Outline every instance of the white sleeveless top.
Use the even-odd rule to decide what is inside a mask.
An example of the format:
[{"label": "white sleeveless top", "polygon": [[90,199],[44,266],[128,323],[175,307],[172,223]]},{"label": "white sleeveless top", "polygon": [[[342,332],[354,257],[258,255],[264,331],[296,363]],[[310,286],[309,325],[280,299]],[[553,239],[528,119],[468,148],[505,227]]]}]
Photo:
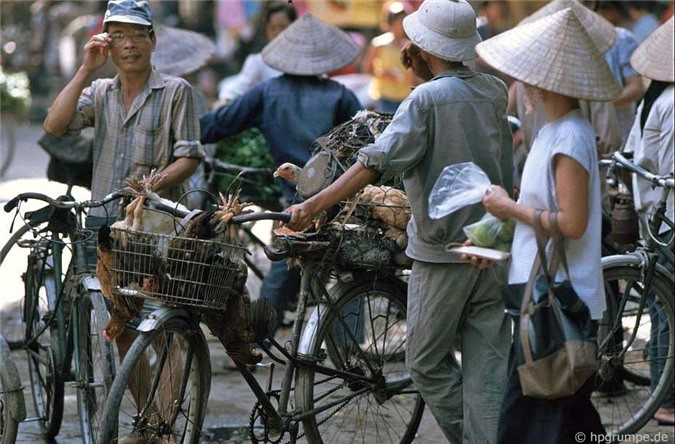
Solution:
[{"label": "white sleeveless top", "polygon": [[[589,223],[586,231],[580,239],[565,239],[565,247],[571,282],[578,295],[588,306],[593,319],[600,319],[606,307],[601,265],[601,214],[600,181],[594,132],[590,124],[583,116],[579,110],[575,110],[562,117],[545,125],[536,137],[524,167],[519,203],[539,209],[558,210],[553,165],[554,154],[563,154],[576,160],[589,174],[589,196],[575,196],[575,199],[589,199]],[[518,221],[515,229],[508,283],[527,283],[537,251],[534,228]],[[561,265],[556,280],[565,280]]]}]

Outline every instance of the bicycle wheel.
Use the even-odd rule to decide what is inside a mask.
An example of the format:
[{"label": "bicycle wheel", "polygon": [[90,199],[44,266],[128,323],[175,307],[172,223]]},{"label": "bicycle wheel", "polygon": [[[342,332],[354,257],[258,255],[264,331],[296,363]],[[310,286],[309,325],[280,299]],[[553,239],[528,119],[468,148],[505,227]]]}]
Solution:
[{"label": "bicycle wheel", "polygon": [[10,409],[10,403],[8,397],[8,386],[1,372],[0,373],[0,444],[13,444],[16,440],[18,429],[18,421],[14,418]]},{"label": "bicycle wheel", "polygon": [[192,326],[183,320],[172,318],[151,331],[139,333],[123,360],[114,380],[104,410],[99,442],[104,443],[117,442],[118,438],[131,437],[147,442],[197,443],[205,414],[211,379],[209,353],[205,338],[199,326]]},{"label": "bicycle wheel", "polygon": [[0,337],[0,435],[0,444],[14,444],[17,436],[19,422],[16,417],[20,413],[12,410],[17,408],[10,397],[14,395],[10,392],[19,384],[18,378],[18,371],[15,364],[11,359],[9,348],[1,335]]},{"label": "bicycle wheel", "polygon": [[0,252],[0,282],[2,282],[4,292],[3,297],[3,309],[0,313],[0,320],[1,332],[12,350],[20,348],[24,340],[24,328],[22,311],[23,297],[25,286],[21,276],[25,269],[27,249],[18,247],[19,241],[28,237],[29,230],[28,226],[16,224],[15,230],[6,241]]},{"label": "bicycle wheel", "polygon": [[[600,388],[593,395],[593,401],[609,434],[624,435],[638,432],[651,418],[665,396],[672,396],[673,384],[673,354],[675,339],[674,332],[675,318],[672,301],[672,282],[667,282],[659,273],[654,276],[648,294],[644,296],[642,269],[634,266],[618,264],[603,268],[608,305],[607,314],[600,324],[599,335],[599,368],[596,386]],[[660,326],[662,332],[657,334],[658,322],[651,323],[658,315],[666,322]],[[612,382],[610,391],[605,388],[608,382]]]},{"label": "bicycle wheel", "polygon": [[0,251],[0,265],[2,264],[11,249],[18,241],[20,239],[29,231],[29,225],[20,225],[8,240]]},{"label": "bicycle wheel", "polygon": [[301,351],[320,364],[349,374],[324,375],[311,366],[300,366],[296,379],[296,402],[301,411],[319,410],[315,415],[303,420],[303,430],[308,441],[314,443],[408,443],[413,440],[424,411],[424,402],[412,383],[404,361],[406,334],[406,297],[404,288],[390,283],[369,281],[334,287],[331,292],[336,310],[327,310],[320,305],[315,309],[323,311],[308,349]]},{"label": "bicycle wheel", "polygon": [[83,291],[76,306],[77,313],[73,313],[72,319],[77,319],[77,327],[75,341],[75,367],[78,409],[83,442],[87,444],[98,442],[98,437],[103,417],[103,411],[114,377],[115,362],[112,344],[104,339],[102,333],[109,318],[104,299],[101,293],[95,292]]},{"label": "bicycle wheel", "polygon": [[28,364],[32,395],[37,416],[44,435],[49,439],[54,438],[59,432],[63,416],[64,386],[60,353],[61,347],[60,333],[65,331],[62,309],[59,305],[55,279],[53,272],[45,259],[32,254],[28,260],[28,266],[25,276],[25,291],[24,310],[25,338],[24,347],[28,355]]}]

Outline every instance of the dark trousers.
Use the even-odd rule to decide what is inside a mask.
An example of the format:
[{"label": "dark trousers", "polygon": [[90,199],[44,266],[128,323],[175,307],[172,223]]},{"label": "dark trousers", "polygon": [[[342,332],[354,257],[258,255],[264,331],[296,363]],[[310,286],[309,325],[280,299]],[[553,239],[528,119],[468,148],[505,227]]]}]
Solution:
[{"label": "dark trousers", "polygon": [[504,444],[579,444],[574,435],[582,431],[588,440],[592,433],[602,436],[606,433],[598,413],[590,400],[595,378],[591,377],[577,393],[571,396],[553,400],[540,399],[524,396],[518,376],[517,367],[525,362],[518,327],[519,319],[514,317],[516,327],[509,357],[507,387],[499,421],[498,442]]}]

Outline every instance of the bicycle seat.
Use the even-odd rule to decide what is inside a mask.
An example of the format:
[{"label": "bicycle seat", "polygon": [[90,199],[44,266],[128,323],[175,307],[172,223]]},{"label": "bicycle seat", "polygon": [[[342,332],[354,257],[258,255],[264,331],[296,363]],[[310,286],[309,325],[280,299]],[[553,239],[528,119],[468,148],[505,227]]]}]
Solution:
[{"label": "bicycle seat", "polygon": [[[37,226],[46,222],[49,222],[48,229],[54,232],[65,234],[74,232],[77,228],[77,219],[70,209],[59,209],[49,205],[46,206],[34,211],[27,211],[25,214],[26,219],[30,221],[31,225]],[[63,202],[72,201],[72,197],[65,195],[64,194],[56,199]]]}]

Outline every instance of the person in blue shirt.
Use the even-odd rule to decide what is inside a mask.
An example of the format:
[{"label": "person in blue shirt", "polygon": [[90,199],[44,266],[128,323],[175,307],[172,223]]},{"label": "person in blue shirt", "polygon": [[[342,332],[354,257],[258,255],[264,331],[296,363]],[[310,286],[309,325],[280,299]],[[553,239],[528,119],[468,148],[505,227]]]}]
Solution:
[{"label": "person in blue shirt", "polygon": [[660,24],[658,19],[654,13],[657,7],[657,1],[641,0],[639,1],[629,1],[627,7],[627,11],[632,23],[631,30],[639,44],[640,43],[644,42],[655,30],[659,28]]},{"label": "person in blue shirt", "polygon": [[638,47],[638,42],[631,31],[621,26],[627,18],[625,7],[622,1],[596,0],[587,0],[582,3],[602,16],[615,26],[617,37],[616,42],[612,48],[604,54],[604,58],[614,75],[622,86],[622,94],[611,103],[613,103],[624,143],[627,138],[634,118],[637,103],[642,99],[644,92],[642,80],[640,76],[630,64],[630,58],[633,52]]},{"label": "person in blue shirt", "polygon": [[[262,54],[263,62],[285,74],[258,84],[236,100],[205,115],[200,118],[202,143],[213,143],[225,137],[232,136],[255,126],[263,133],[276,168],[287,161],[301,167],[310,159],[313,142],[336,126],[352,118],[362,107],[355,95],[343,85],[322,75],[337,70],[353,62],[359,53],[359,47],[350,36],[336,27],[307,14],[297,20],[264,47]],[[270,301],[276,310],[279,323],[283,320],[284,303],[296,297],[300,283],[299,273],[296,269],[287,270],[286,260],[272,262],[270,271],[263,281],[260,296]],[[285,201],[289,205],[298,201],[294,184],[284,180],[282,190]]]}]

